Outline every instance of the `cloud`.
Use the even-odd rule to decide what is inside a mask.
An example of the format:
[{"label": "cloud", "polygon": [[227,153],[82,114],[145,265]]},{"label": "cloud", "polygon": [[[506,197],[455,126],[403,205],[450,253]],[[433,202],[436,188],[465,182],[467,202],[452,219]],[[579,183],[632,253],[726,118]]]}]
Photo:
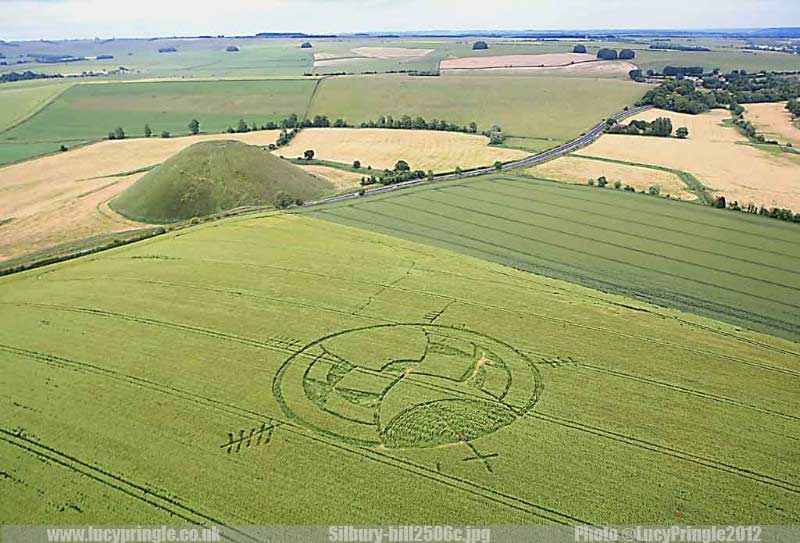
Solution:
[{"label": "cloud", "polygon": [[672,0],[667,8],[657,10],[643,9],[641,0],[512,0],[404,0],[226,0],[219,2],[176,0],[0,0],[3,16],[0,22],[0,34],[6,39],[56,38],[212,34],[244,34],[265,31],[302,31],[312,33],[441,29],[566,29],[589,28],[686,28],[777,26],[800,25],[800,3],[795,0],[729,0],[722,10],[718,1],[698,0]]}]

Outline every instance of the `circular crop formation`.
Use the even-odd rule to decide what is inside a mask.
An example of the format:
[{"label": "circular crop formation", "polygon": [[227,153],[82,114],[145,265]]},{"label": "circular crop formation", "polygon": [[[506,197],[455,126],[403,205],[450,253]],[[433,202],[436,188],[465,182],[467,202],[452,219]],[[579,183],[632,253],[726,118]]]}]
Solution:
[{"label": "circular crop formation", "polygon": [[491,337],[462,328],[424,323],[420,324],[387,324],[341,331],[316,340],[299,349],[284,362],[273,380],[273,392],[284,413],[290,420],[318,433],[355,445],[394,448],[424,448],[450,444],[485,436],[510,425],[533,408],[542,393],[541,375],[529,358],[511,346]]}]

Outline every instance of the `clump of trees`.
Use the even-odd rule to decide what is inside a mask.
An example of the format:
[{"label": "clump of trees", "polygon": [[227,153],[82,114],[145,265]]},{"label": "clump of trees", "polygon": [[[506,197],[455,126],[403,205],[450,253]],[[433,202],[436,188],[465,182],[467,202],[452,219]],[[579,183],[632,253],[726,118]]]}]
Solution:
[{"label": "clump of trees", "polygon": [[362,179],[362,184],[371,184],[377,182],[385,185],[389,185],[415,179],[422,179],[426,177],[426,172],[419,170],[412,170],[408,162],[404,160],[398,160],[393,170],[384,170],[382,174],[378,177],[372,176],[366,179],[366,183]]},{"label": "clump of trees", "polygon": [[[664,117],[660,117],[651,122],[640,120],[632,120],[628,125],[620,124],[612,124],[607,127],[607,132],[614,134],[636,135],[662,137],[670,137],[673,131],[673,127],[671,119]],[[689,129],[685,129],[687,137]]]},{"label": "clump of trees", "polygon": [[597,54],[597,58],[601,60],[618,60],[619,56],[616,50],[607,48],[601,48]]},{"label": "clump of trees", "polygon": [[159,48],[158,51],[160,53],[173,53],[177,52],[177,49],[174,47],[162,47],[164,48]]},{"label": "clump of trees", "polygon": [[624,60],[631,60],[635,58],[636,54],[634,50],[630,49],[622,49],[619,54],[619,59]]},{"label": "clump of trees", "polygon": [[473,45],[472,49],[475,50],[485,50],[489,49],[488,44],[484,41],[476,41]]},{"label": "clump of trees", "polygon": [[113,130],[114,131],[109,132],[108,137],[109,140],[122,140],[126,138],[126,135],[122,127],[118,127]]},{"label": "clump of trees", "polygon": [[313,47],[311,43],[307,41],[302,43],[301,42],[300,48],[305,49],[309,49]]},{"label": "clump of trees", "polygon": [[573,52],[574,53],[583,54],[587,53],[587,50],[584,44],[579,44],[574,47]]},{"label": "clump of trees", "polygon": [[792,115],[796,117],[800,117],[800,100],[796,99],[793,99],[788,101],[786,108]]},{"label": "clump of trees", "polygon": [[718,107],[720,103],[715,92],[700,92],[691,80],[668,80],[658,87],[647,92],[637,105],[653,105],[661,109],[685,113],[696,114],[704,112],[714,107]]}]

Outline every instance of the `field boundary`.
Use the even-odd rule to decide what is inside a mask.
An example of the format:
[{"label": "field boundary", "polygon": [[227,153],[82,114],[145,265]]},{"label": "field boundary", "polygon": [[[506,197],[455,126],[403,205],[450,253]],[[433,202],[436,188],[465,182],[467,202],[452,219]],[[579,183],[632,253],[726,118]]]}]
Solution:
[{"label": "field boundary", "polygon": [[637,167],[643,168],[675,174],[690,189],[692,193],[696,194],[700,202],[706,205],[713,205],[713,197],[703,183],[691,173],[682,170],[654,165],[600,157],[572,153],[572,156],[577,158]]}]

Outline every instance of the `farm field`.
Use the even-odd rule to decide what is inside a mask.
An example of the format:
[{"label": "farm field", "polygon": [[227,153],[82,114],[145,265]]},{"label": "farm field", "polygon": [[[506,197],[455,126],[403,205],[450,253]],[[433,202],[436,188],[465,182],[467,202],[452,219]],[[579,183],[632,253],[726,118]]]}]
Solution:
[{"label": "farm field", "polygon": [[142,136],[145,124],[149,124],[156,137],[166,130],[175,135],[188,134],[188,122],[194,118],[199,120],[203,131],[220,132],[231,126],[235,127],[240,119],[260,125],[270,121],[278,121],[293,113],[304,114],[316,81],[310,80],[255,80],[247,81],[132,83],[108,84],[82,84],[70,88],[45,108],[22,124],[0,135],[0,146],[21,147],[23,158],[26,146],[32,145],[35,151],[45,145],[55,151],[62,143],[70,147],[76,143],[101,139],[117,127],[122,127],[128,136]]},{"label": "farm field", "polygon": [[0,135],[4,132],[37,111],[47,103],[69,87],[71,83],[48,84],[0,87]]},{"label": "farm field", "polygon": [[753,123],[756,127],[759,134],[763,134],[768,139],[776,139],[782,144],[790,143],[796,147],[800,147],[800,128],[794,124],[793,116],[785,108],[786,103],[757,103],[755,104],[747,104],[745,115],[746,119]]},{"label": "farm field", "polygon": [[800,274],[797,270],[800,257],[796,225],[733,212],[620,191],[537,180],[523,174],[505,173],[389,193],[355,201],[347,201],[303,210],[310,215],[442,247],[542,275],[558,278],[660,305],[682,309],[797,341],[800,337]]},{"label": "farm field", "polygon": [[440,66],[441,70],[461,70],[495,68],[524,67],[547,67],[560,66],[597,60],[595,55],[571,53],[555,53],[553,54],[518,55],[484,56],[477,56],[443,60]]},{"label": "farm field", "polygon": [[[22,69],[31,69],[36,72],[70,74],[88,71],[103,73],[116,70],[123,64],[127,71],[116,77],[129,78],[172,78],[279,76],[300,76],[311,68],[313,58],[311,52],[299,48],[300,41],[295,39],[223,38],[218,39],[163,38],[143,40],[121,39],[99,41],[93,40],[73,40],[61,42],[46,41],[36,42],[0,43],[0,52],[12,60],[21,58],[30,62],[20,66],[12,64],[0,67],[0,73]],[[88,60],[77,62],[38,63],[28,55],[63,55],[86,56]],[[158,53],[159,48],[176,48],[176,53]],[[234,53],[225,51],[227,46],[235,46],[240,50]],[[112,55],[112,59],[95,59],[96,55]]]},{"label": "farm field", "polygon": [[[754,523],[791,524],[800,514],[795,438],[799,417],[795,381],[800,373],[800,345],[527,273],[444,250],[304,216],[268,215],[205,225],[81,259],[0,279],[0,383],[9,394],[1,395],[0,453],[4,471],[0,491],[15,498],[0,501],[0,516],[8,523],[212,523],[216,525],[418,523],[495,524],[670,524]],[[616,488],[615,500],[597,500],[610,488]],[[753,231],[774,229],[754,222]],[[582,192],[557,185],[557,191]]]},{"label": "farm field", "polygon": [[362,175],[369,175],[368,166],[378,170],[393,169],[398,160],[406,160],[412,169],[431,170],[437,173],[451,171],[458,167],[465,169],[491,165],[498,160],[504,162],[524,158],[528,154],[522,151],[487,145],[490,141],[484,136],[447,132],[416,130],[382,129],[327,128],[323,129],[305,129],[287,146],[273,152],[288,158],[302,157],[305,150],[315,150],[315,158],[349,164],[359,160],[365,170]]},{"label": "farm field", "polygon": [[658,110],[649,110],[633,118],[653,121],[656,117],[669,117],[675,127],[687,126],[691,134],[687,140],[615,135],[605,135],[579,153],[583,155],[662,166],[692,173],[712,192],[723,195],[730,201],[737,201],[744,206],[750,203],[772,207],[800,209],[800,154],[771,152],[749,144],[748,140],[733,127],[723,124],[729,117],[728,111],[716,110],[696,116]]},{"label": "farm field", "polygon": [[637,101],[650,88],[646,85],[607,79],[583,79],[512,75],[485,76],[457,75],[442,77],[412,77],[401,75],[378,75],[327,79],[321,82],[310,106],[310,115],[324,114],[333,119],[342,118],[353,124],[377,119],[382,115],[434,118],[463,125],[476,121],[481,131],[499,124],[507,136],[513,137],[515,147],[528,150],[528,141],[532,150],[541,150],[545,141],[550,148],[572,139],[610,115]]},{"label": "farm field", "polygon": [[142,173],[131,173],[160,163],[181,150],[199,141],[220,140],[235,140],[254,145],[274,143],[278,133],[274,131],[261,131],[242,134],[206,135],[164,139],[158,138],[105,141],[62,153],[0,168],[0,261],[81,238],[130,228],[132,223],[119,217],[105,206],[107,202],[141,177]]},{"label": "farm field", "polygon": [[302,169],[331,183],[338,189],[348,189],[360,186],[360,181],[363,176],[356,173],[343,170],[331,167],[316,165],[311,165],[307,166],[301,166]]},{"label": "farm field", "polygon": [[525,170],[530,176],[552,180],[585,185],[589,179],[596,180],[603,175],[612,187],[615,181],[621,181],[623,189],[627,184],[638,191],[647,191],[651,186],[656,185],[660,187],[662,195],[669,195],[678,199],[691,200],[696,199],[696,195],[689,191],[687,185],[674,173],[662,171],[636,166],[598,161],[572,155],[559,158]]}]

